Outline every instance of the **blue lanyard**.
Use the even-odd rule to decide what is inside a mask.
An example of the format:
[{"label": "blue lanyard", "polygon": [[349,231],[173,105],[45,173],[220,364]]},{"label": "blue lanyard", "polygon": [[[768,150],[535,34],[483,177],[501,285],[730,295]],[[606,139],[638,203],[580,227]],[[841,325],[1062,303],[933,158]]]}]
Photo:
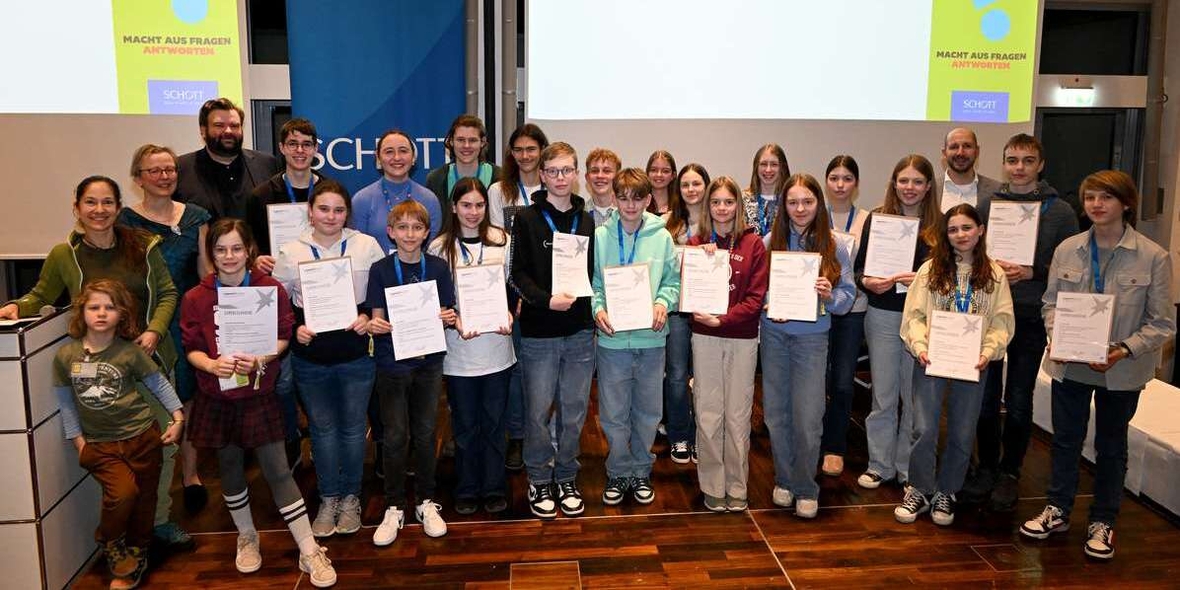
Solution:
[{"label": "blue lanyard", "polygon": [[959,287],[957,273],[956,275],[956,283],[954,293],[954,304],[957,311],[961,313],[967,313],[973,296],[973,286],[969,280],[965,293],[963,293]]},{"label": "blue lanyard", "polygon": [[[714,229],[712,232],[712,236],[711,242],[720,246],[719,242],[720,238]],[[730,247],[734,243],[733,234],[727,237]]]},{"label": "blue lanyard", "polygon": [[[849,211],[847,220],[846,221],[844,233],[850,233],[851,227],[856,215],[856,210],[855,206],[852,206]],[[834,229],[834,222],[833,211],[831,207],[828,207],[829,219],[830,228]]]},{"label": "blue lanyard", "polygon": [[[554,222],[548,211],[542,211],[543,218],[544,218],[552,233],[558,233]],[[580,216],[580,212],[577,212],[574,217],[570,234],[576,234],[579,226]]]},{"label": "blue lanyard", "polygon": [[526,187],[521,180],[518,180],[518,194],[521,200],[524,204],[528,204],[530,195],[528,193]]},{"label": "blue lanyard", "polygon": [[[387,207],[386,216],[393,209],[393,203],[390,197],[391,187],[386,177],[383,175],[380,181],[382,193]],[[405,192],[398,200],[399,203],[410,198],[411,190],[411,185],[409,180],[407,178]]]},{"label": "blue lanyard", "polygon": [[760,235],[764,235],[768,233],[771,220],[767,218],[774,213],[770,211],[770,207],[767,200],[758,195],[756,196],[758,204],[758,221],[760,229]]},{"label": "blue lanyard", "polygon": [[[250,273],[251,272],[247,271],[244,276],[243,281],[239,286],[246,287],[250,287]],[[217,275],[215,273],[214,277],[215,287],[219,289],[223,286]]]},{"label": "blue lanyard", "polygon": [[1102,275],[1100,266],[1098,249],[1094,232],[1091,230],[1089,239],[1090,253],[1092,272],[1095,291],[1098,293],[1104,293],[1105,279]]},{"label": "blue lanyard", "polygon": [[[298,202],[293,187],[289,181],[285,172],[282,176],[289,199],[289,202],[293,204]],[[314,188],[315,180],[314,173],[309,180],[308,192],[309,196]]]},{"label": "blue lanyard", "polygon": [[[319,250],[314,246],[309,246],[315,260],[320,260],[321,256]],[[345,254],[347,246],[347,240],[344,240],[341,244],[341,251],[340,255],[342,258]]]},{"label": "blue lanyard", "polygon": [[[399,286],[404,285],[403,272],[400,259],[395,253],[394,257],[395,261],[395,271],[398,283]],[[426,256],[420,253],[420,270],[419,281],[424,280],[426,272]]]},{"label": "blue lanyard", "polygon": [[[459,246],[461,253],[465,265],[470,266],[470,262],[472,257],[465,244],[459,239]],[[479,257],[476,263],[478,265],[482,264],[485,248],[481,241]],[[399,279],[400,281],[400,274]]]},{"label": "blue lanyard", "polygon": [[1056,198],[1055,196],[1052,196],[1042,201],[1040,208],[1040,213],[1042,217],[1043,217],[1052,203]]},{"label": "blue lanyard", "polygon": [[624,263],[624,254],[625,250],[624,239],[625,232],[622,226],[621,219],[617,219],[619,254],[619,265],[631,265],[634,261],[637,250],[639,234],[645,221],[643,219],[634,234],[633,246],[630,254]]}]

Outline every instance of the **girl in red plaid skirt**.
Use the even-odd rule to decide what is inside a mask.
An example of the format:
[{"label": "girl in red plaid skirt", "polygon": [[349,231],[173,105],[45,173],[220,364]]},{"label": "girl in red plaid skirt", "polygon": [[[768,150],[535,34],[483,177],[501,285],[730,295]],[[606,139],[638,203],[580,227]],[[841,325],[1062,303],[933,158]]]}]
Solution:
[{"label": "girl in red plaid skirt", "polygon": [[[262,565],[258,534],[253,523],[243,465],[245,450],[253,450],[278,507],[300,549],[299,565],[317,588],[334,585],[337,576],[323,549],[315,542],[304,501],[287,467],[284,443],[283,418],[275,392],[279,364],[273,361],[286,350],[294,321],[289,299],[280,282],[266,275],[250,271],[258,251],[248,226],[238,219],[221,219],[210,228],[204,248],[216,271],[184,295],[181,310],[182,342],[189,361],[197,371],[198,391],[194,404],[188,436],[196,447],[216,448],[225,502],[239,533],[235,566],[242,574],[257,571]],[[271,287],[277,309],[278,343],[276,355],[256,356],[218,349],[218,289],[222,287]]]}]

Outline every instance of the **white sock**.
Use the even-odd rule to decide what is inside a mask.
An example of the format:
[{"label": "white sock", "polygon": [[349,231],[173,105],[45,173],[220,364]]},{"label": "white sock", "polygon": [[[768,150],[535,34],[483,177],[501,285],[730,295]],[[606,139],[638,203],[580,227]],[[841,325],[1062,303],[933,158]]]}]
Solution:
[{"label": "white sock", "polygon": [[225,503],[230,512],[233,521],[239,533],[243,533],[255,531],[255,527],[249,505],[249,494],[247,489],[233,496],[223,495]]},{"label": "white sock", "polygon": [[315,540],[313,535],[304,500],[300,498],[288,506],[280,508],[280,512],[299,548],[301,554],[309,555],[318,551],[319,547]]}]

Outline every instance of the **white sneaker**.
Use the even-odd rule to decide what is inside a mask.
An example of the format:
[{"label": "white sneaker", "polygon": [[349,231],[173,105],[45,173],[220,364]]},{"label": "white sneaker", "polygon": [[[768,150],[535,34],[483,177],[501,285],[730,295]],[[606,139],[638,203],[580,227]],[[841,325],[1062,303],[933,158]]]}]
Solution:
[{"label": "white sneaker", "polygon": [[787,508],[791,507],[794,503],[794,497],[791,491],[785,488],[775,486],[772,495],[772,501],[777,506]]},{"label": "white sneaker", "polygon": [[431,537],[441,537],[447,533],[447,526],[440,513],[441,506],[429,499],[425,499],[415,508],[417,520],[422,523],[425,534]]},{"label": "white sneaker", "polygon": [[799,517],[808,519],[812,519],[816,517],[818,512],[818,499],[812,499],[798,498],[795,503],[795,514]]},{"label": "white sneaker", "polygon": [[313,586],[320,588],[325,588],[333,586],[337,581],[337,575],[330,561],[326,556],[327,549],[323,547],[319,547],[316,552],[309,555],[301,555],[299,559],[299,566],[302,571],[309,574],[309,578]]},{"label": "white sneaker", "polygon": [[318,511],[312,525],[312,531],[314,536],[318,538],[323,538],[332,536],[336,531],[336,524],[340,506],[340,497],[323,497],[321,501]]},{"label": "white sneaker", "polygon": [[396,507],[391,506],[386,510],[382,521],[375,531],[373,538],[374,545],[379,546],[387,546],[393,543],[396,539],[399,531],[404,525],[404,514],[402,510]]},{"label": "white sneaker", "polygon": [[339,504],[335,532],[339,534],[347,534],[356,533],[361,527],[361,504],[358,497],[350,494],[345,497]]},{"label": "white sneaker", "polygon": [[235,561],[236,570],[243,574],[256,572],[261,568],[262,562],[259,539],[258,535],[256,531],[250,531],[243,533],[239,533],[237,541],[237,551]]}]

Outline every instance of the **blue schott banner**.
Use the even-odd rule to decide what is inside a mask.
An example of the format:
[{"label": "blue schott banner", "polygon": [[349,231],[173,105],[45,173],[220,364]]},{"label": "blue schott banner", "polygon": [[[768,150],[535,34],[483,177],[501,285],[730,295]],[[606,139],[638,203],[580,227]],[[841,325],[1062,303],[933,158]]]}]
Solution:
[{"label": "blue schott banner", "polygon": [[375,166],[376,140],[384,130],[398,127],[414,137],[418,155],[414,179],[423,184],[427,171],[446,162],[442,142],[452,119],[464,111],[464,12],[461,0],[352,0],[342,3],[313,0],[287,0],[291,92],[293,116],[309,118],[316,125],[320,141],[317,170],[342,182],[352,192],[380,178]]}]

